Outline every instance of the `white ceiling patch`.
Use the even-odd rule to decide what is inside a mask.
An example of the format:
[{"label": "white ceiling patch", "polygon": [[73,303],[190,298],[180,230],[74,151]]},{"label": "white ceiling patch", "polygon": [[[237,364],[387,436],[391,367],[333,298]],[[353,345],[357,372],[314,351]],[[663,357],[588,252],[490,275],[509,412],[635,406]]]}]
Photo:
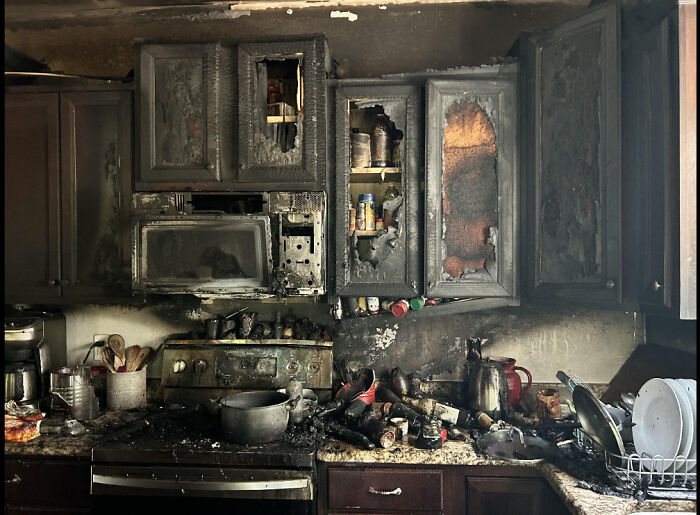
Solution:
[{"label": "white ceiling patch", "polygon": [[331,11],[330,16],[332,18],[346,18],[350,21],[352,22],[357,20],[358,16],[355,14],[351,12],[347,11]]}]

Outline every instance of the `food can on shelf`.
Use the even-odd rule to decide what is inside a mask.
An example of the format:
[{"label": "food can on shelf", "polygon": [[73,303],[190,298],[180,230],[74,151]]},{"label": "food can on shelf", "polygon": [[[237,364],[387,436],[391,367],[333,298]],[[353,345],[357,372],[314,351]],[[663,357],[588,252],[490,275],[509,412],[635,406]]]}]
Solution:
[{"label": "food can on shelf", "polygon": [[375,226],[376,230],[380,231],[384,229],[384,222],[382,218],[376,218],[375,221]]},{"label": "food can on shelf", "polygon": [[358,202],[357,214],[358,222],[361,216],[359,212],[364,212],[364,230],[375,230],[375,198],[374,194],[365,193],[359,195]]},{"label": "food can on shelf", "polygon": [[354,168],[366,168],[370,166],[370,135],[365,133],[353,132],[351,135],[351,166]]},{"label": "food can on shelf", "polygon": [[354,207],[350,207],[349,210],[349,230],[353,232],[356,228],[356,210]]}]

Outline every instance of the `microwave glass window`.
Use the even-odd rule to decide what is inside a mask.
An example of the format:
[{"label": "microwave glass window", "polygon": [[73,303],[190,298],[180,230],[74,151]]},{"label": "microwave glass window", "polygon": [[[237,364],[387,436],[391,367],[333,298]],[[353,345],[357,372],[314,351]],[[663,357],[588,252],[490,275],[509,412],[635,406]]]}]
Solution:
[{"label": "microwave glass window", "polygon": [[143,228],[142,241],[146,250],[144,257],[146,262],[144,273],[146,281],[154,283],[207,284],[222,287],[233,285],[244,286],[265,286],[267,282],[267,272],[268,258],[265,251],[266,246],[264,228],[256,224],[237,226],[230,225],[209,227],[198,225],[174,225],[147,226]]}]

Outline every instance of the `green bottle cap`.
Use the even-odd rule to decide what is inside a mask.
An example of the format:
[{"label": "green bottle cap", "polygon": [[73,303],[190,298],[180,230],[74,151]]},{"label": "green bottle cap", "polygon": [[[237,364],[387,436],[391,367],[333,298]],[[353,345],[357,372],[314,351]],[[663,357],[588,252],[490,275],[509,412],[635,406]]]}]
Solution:
[{"label": "green bottle cap", "polygon": [[424,302],[422,298],[414,298],[409,301],[410,308],[414,310],[420,310],[424,306]]}]

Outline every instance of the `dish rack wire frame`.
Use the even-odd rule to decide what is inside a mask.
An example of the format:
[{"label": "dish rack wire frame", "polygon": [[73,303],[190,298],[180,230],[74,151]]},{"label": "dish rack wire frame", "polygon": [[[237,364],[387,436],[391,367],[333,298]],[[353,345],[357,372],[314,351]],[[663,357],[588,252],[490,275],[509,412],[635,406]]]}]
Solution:
[{"label": "dish rack wire frame", "polygon": [[641,455],[634,453],[621,455],[603,450],[602,455],[588,435],[580,429],[575,429],[574,433],[577,440],[577,445],[591,449],[602,458],[607,470],[624,481],[640,482],[644,479],[648,479],[650,486],[666,489],[677,490],[697,490],[697,472],[688,472],[697,465],[697,460],[688,458],[682,455],[678,455],[674,458],[665,458],[660,455],[649,456],[646,452]]}]

